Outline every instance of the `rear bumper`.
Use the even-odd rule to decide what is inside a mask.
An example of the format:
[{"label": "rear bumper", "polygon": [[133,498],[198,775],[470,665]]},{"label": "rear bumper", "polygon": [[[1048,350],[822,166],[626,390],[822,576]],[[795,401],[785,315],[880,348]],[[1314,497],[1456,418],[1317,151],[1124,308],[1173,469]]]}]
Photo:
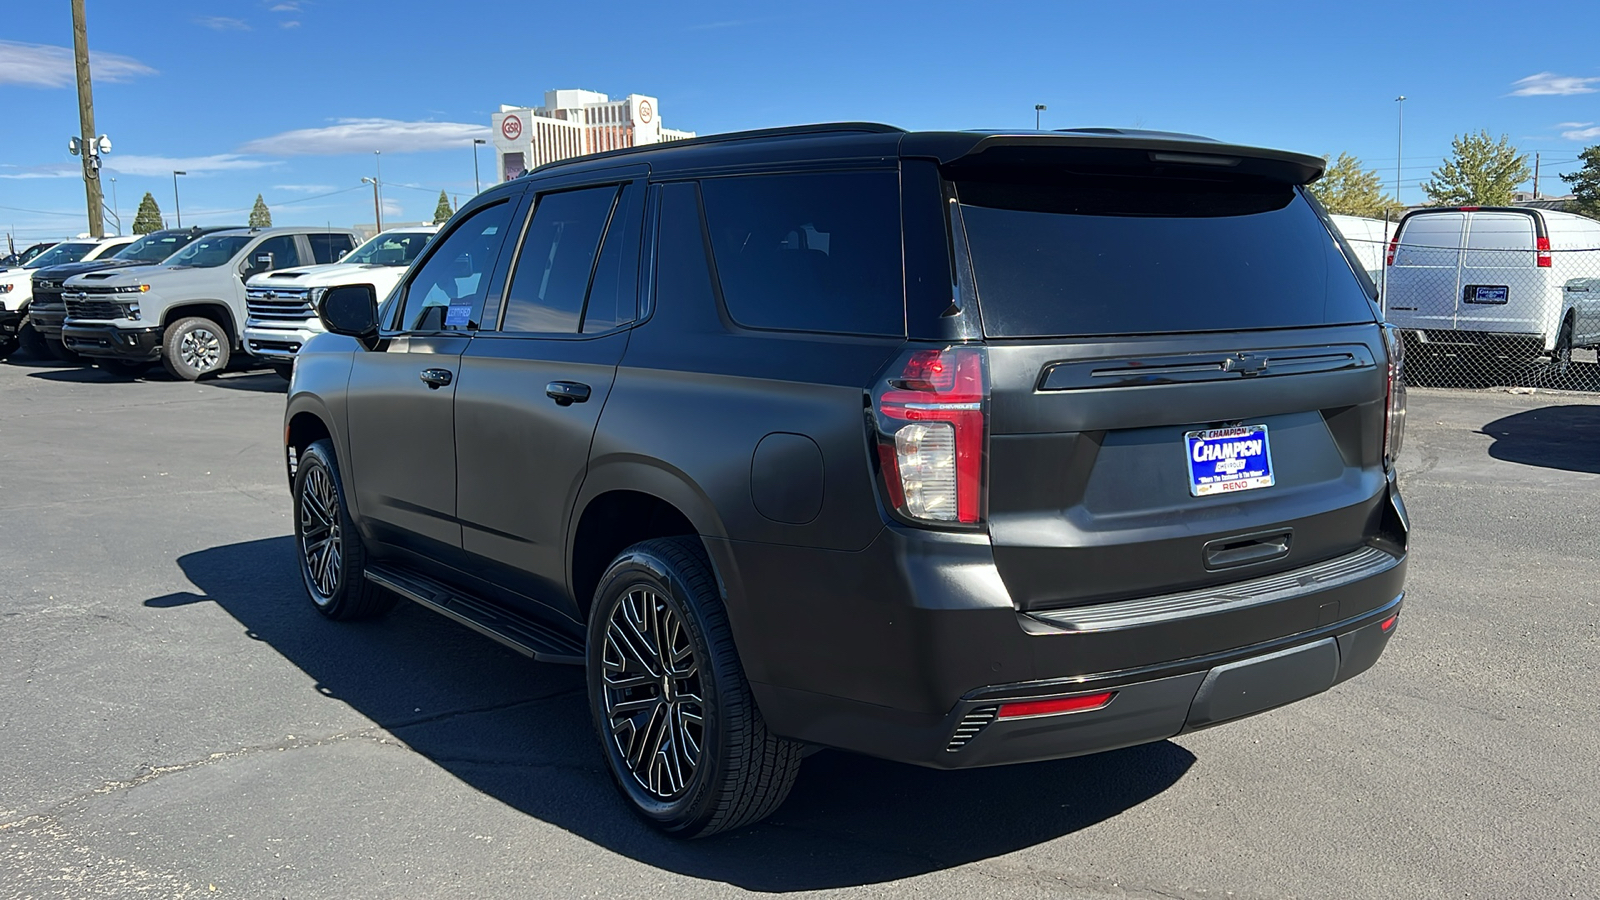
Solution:
[{"label": "rear bumper", "polygon": [[[1156,740],[1253,714],[1313,695],[1371,667],[1388,642],[1402,603],[1407,559],[1403,548],[1383,547],[1382,562],[1344,577],[1298,579],[1327,562],[1271,578],[1283,589],[1221,595],[1209,604],[1155,597],[1158,612],[1102,616],[1098,622],[1018,611],[1000,578],[986,537],[924,532],[890,526],[870,547],[856,553],[712,540],[706,542],[723,582],[742,661],[769,728],[784,737],[927,766],[961,768],[1075,756]],[[999,717],[1004,703],[1114,691],[1108,705],[1091,711],[1019,718]],[[1388,503],[1402,524],[1406,513],[1392,486]]]},{"label": "rear bumper", "polygon": [[1553,341],[1540,333],[1512,333],[1484,330],[1456,329],[1419,329],[1403,328],[1409,352],[1478,352],[1516,357],[1536,357],[1552,347]]},{"label": "rear bumper", "polygon": [[159,360],[163,330],[159,327],[128,329],[109,324],[96,324],[69,322],[62,327],[61,338],[66,348],[85,356],[147,362]]},{"label": "rear bumper", "polygon": [[310,329],[288,329],[247,326],[243,334],[243,343],[247,352],[252,356],[270,363],[289,364],[305,343],[322,332]]}]

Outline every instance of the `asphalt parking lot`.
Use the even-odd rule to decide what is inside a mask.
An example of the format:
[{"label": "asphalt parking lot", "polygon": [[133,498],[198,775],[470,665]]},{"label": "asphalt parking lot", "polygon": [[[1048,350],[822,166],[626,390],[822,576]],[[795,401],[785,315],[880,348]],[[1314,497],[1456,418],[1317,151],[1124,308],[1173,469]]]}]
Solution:
[{"label": "asphalt parking lot", "polygon": [[280,459],[283,382],[270,373],[235,373],[207,383],[115,380],[96,371],[13,361],[0,373],[0,897],[705,897],[798,892],[885,897],[1217,898],[1592,897],[1600,893],[1600,501],[1600,395],[1413,390],[1402,478],[1415,526],[1408,606],[1387,655],[1372,672],[1309,701],[1223,728],[1095,757],[982,771],[939,773],[827,751],[808,759],[792,798],[768,823],[708,841],[676,843],[641,826],[613,793],[588,724],[578,669],[535,664],[433,614],[405,603],[378,624],[326,623],[306,602],[292,562],[290,505]]}]

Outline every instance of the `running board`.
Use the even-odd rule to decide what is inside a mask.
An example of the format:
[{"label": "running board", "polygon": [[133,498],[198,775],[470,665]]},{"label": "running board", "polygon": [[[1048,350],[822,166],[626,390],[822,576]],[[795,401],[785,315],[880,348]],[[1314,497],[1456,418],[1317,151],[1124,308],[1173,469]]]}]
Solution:
[{"label": "running board", "polygon": [[370,581],[462,624],[540,662],[581,665],[585,662],[583,645],[574,639],[533,619],[474,597],[466,596],[432,579],[383,564],[375,564],[365,569],[365,576]]}]

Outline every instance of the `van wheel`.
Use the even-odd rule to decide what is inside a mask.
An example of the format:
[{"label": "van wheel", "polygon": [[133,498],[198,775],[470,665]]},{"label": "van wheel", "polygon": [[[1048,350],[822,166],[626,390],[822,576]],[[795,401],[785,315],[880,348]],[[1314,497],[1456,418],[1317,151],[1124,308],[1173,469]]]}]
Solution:
[{"label": "van wheel", "polygon": [[162,360],[165,368],[174,377],[190,381],[227,368],[231,353],[230,339],[224,329],[211,320],[203,317],[186,317],[171,324],[164,334]]},{"label": "van wheel", "polygon": [[770,735],[750,692],[708,560],[695,537],[648,540],[626,549],[612,563],[598,586],[588,628],[587,681],[594,723],[613,779],[634,810],[656,828],[678,837],[697,838],[754,823],[776,811],[794,784],[802,757],[802,745]]},{"label": "van wheel", "polygon": [[365,559],[364,546],[349,513],[331,442],[325,439],[314,442],[298,456],[293,489],[294,534],[298,566],[305,588],[318,611],[334,620],[357,620],[377,617],[392,607],[396,596],[369,582],[364,575]]}]

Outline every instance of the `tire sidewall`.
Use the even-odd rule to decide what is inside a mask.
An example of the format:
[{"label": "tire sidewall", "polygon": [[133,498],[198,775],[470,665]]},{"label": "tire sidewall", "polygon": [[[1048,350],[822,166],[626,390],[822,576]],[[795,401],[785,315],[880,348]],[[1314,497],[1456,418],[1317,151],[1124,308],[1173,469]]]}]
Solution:
[{"label": "tire sidewall", "polygon": [[[351,572],[353,557],[352,553],[354,530],[345,502],[343,487],[330,449],[323,440],[312,444],[300,455],[293,483],[293,532],[297,570],[301,576],[302,583],[313,606],[325,615],[336,618],[340,615],[355,582]],[[313,582],[305,556],[302,531],[302,494],[307,477],[314,468],[327,470],[337,503],[335,512],[341,532],[341,553],[339,583],[332,595],[324,598]]]},{"label": "tire sidewall", "polygon": [[[179,320],[169,326],[163,336],[162,349],[163,364],[174,377],[192,381],[224,371],[230,362],[231,350],[230,339],[226,330],[218,323],[208,318],[193,315]],[[180,345],[185,334],[201,329],[208,330],[217,337],[219,346],[218,361],[214,367],[202,371],[182,360]]]},{"label": "tire sidewall", "polygon": [[[711,651],[706,622],[697,599],[670,562],[645,547],[633,547],[616,560],[601,579],[589,619],[586,658],[587,692],[594,726],[612,778],[638,813],[669,834],[695,827],[704,820],[707,806],[713,802],[727,767],[723,697],[728,675],[720,669]],[[648,587],[663,596],[687,629],[698,659],[705,712],[701,757],[688,791],[676,801],[664,802],[650,795],[634,778],[611,736],[603,699],[603,657],[607,627],[615,607],[635,587]]]}]

